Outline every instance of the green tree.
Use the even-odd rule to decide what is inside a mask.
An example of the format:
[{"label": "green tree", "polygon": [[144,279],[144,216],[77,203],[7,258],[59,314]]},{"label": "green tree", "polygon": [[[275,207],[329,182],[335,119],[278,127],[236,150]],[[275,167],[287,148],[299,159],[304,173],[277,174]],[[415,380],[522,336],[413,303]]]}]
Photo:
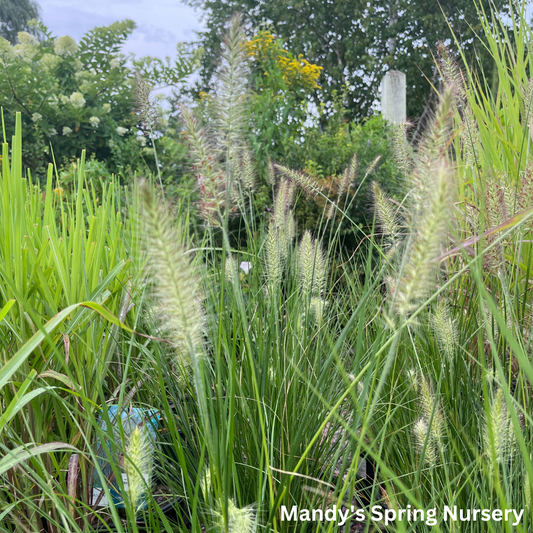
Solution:
[{"label": "green tree", "polygon": [[39,18],[39,6],[37,2],[33,0],[0,0],[0,36],[6,39],[12,44],[16,44],[17,36],[18,32],[23,31],[27,31],[33,34],[37,34],[36,30],[27,23],[31,20]]},{"label": "green tree", "polygon": [[[324,90],[315,94],[317,101],[331,102],[333,91],[342,92],[342,86],[346,87],[346,104],[350,118],[359,119],[372,114],[372,105],[378,96],[381,78],[388,70],[397,69],[406,73],[408,88],[408,116],[412,118],[420,117],[431,88],[430,82],[435,80],[433,52],[438,41],[452,39],[449,25],[453,29],[467,57],[481,60],[486,74],[490,64],[487,53],[474,35],[480,31],[477,9],[478,2],[470,0],[443,0],[437,1],[415,0],[295,0],[289,4],[284,0],[183,0],[188,4],[203,9],[207,29],[200,33],[200,41],[205,51],[201,78],[202,90],[209,88],[224,26],[233,12],[241,12],[252,28],[269,24],[275,34],[283,40],[287,48],[296,54],[301,53],[310,61],[324,68],[320,82]],[[505,0],[479,0],[479,6],[488,12],[492,6],[497,11],[504,11]]]}]

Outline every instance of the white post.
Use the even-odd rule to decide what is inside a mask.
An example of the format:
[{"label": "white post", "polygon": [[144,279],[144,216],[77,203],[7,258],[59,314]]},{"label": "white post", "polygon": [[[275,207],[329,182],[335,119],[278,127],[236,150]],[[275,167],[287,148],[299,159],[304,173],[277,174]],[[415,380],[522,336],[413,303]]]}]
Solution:
[{"label": "white post", "polygon": [[399,71],[390,71],[382,78],[382,83],[381,104],[383,117],[387,120],[396,124],[400,124],[406,121],[406,78],[405,74]]}]

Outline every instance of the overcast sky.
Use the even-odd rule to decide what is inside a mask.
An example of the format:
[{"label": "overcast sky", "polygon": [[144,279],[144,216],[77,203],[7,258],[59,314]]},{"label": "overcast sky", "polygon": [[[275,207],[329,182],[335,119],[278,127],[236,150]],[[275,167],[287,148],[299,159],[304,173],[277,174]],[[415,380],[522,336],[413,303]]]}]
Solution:
[{"label": "overcast sky", "polygon": [[126,54],[132,52],[139,56],[149,55],[162,57],[168,55],[173,57],[177,42],[195,40],[195,30],[203,29],[199,15],[190,7],[186,6],[179,0],[37,0],[41,7],[42,20],[56,36],[69,35],[77,40],[88,30],[96,26],[108,25],[116,21],[128,18],[136,22],[137,27],[126,43],[123,50]]}]

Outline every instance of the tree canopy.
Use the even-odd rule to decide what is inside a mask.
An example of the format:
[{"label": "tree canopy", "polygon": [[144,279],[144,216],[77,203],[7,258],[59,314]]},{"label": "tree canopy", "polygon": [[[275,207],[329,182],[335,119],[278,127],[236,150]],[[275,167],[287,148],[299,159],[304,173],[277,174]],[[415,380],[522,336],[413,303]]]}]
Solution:
[{"label": "tree canopy", "polygon": [[0,36],[6,39],[12,44],[16,44],[18,31],[27,31],[34,34],[37,32],[27,24],[30,20],[39,18],[39,6],[35,0],[0,0]]},{"label": "tree canopy", "polygon": [[371,114],[373,104],[378,96],[382,76],[389,70],[400,70],[406,73],[408,90],[408,117],[415,119],[421,115],[435,77],[433,54],[438,41],[449,41],[454,49],[452,29],[467,58],[483,62],[487,73],[488,53],[476,36],[480,31],[477,9],[502,11],[507,2],[503,0],[442,0],[431,2],[424,0],[295,0],[289,3],[284,0],[183,0],[203,10],[207,29],[199,35],[204,51],[201,84],[204,90],[210,86],[224,25],[233,13],[242,12],[245,21],[249,23],[249,30],[267,27],[283,40],[287,48],[296,54],[301,53],[310,61],[324,68],[320,83],[323,89],[315,97],[326,102],[331,101],[333,91],[345,92],[345,102],[350,118],[360,119]]}]

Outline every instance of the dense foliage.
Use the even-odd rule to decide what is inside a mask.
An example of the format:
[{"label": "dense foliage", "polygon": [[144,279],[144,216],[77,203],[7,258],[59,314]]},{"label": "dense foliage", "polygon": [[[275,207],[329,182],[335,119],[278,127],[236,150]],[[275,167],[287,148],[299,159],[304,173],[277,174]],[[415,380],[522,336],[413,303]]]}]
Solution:
[{"label": "dense foliage", "polygon": [[[253,112],[269,85],[303,103],[320,79],[312,64],[283,50],[265,32],[252,41],[245,36],[239,16],[233,18],[224,41],[213,92],[180,108],[179,127],[196,182],[196,203],[187,195],[174,195],[157,175],[124,188],[115,176],[99,177],[102,162],[82,157],[69,169],[72,195],[60,187],[67,180],[50,165],[40,183],[24,170],[23,111],[16,113],[12,142],[3,142],[0,179],[0,524],[1,532],[78,533],[116,532],[237,533],[278,532],[525,533],[533,529],[533,416],[532,284],[533,274],[533,161],[531,157],[531,116],[533,97],[533,35],[523,6],[512,34],[498,17],[479,13],[479,24],[494,60],[497,88],[482,84],[472,68],[461,69],[447,46],[439,44],[437,66],[444,84],[427,129],[416,147],[408,143],[405,124],[394,128],[375,117],[357,126],[345,121],[341,96],[330,119],[297,126],[303,133],[286,155],[304,163],[298,168],[282,160],[261,162],[255,145]],[[166,138],[154,136],[156,115],[147,86],[137,77],[138,125],[160,146]],[[269,51],[264,63],[277,78],[271,82],[260,71],[256,44]],[[355,215],[364,209],[374,221],[369,227],[358,223]],[[273,134],[272,151],[284,145],[283,133]],[[257,209],[266,188],[273,194],[264,209]],[[251,67],[256,78],[252,93],[247,82]],[[494,37],[495,22],[506,39]],[[333,521],[323,512],[335,509]]]},{"label": "dense foliage", "polygon": [[12,46],[4,39],[0,39],[0,86],[6,133],[9,138],[14,132],[15,113],[20,112],[28,141],[24,146],[23,159],[25,166],[42,176],[49,162],[55,162],[60,166],[81,155],[81,146],[93,157],[106,163],[108,171],[146,169],[145,159],[154,170],[151,137],[166,132],[167,120],[161,107],[157,111],[160,119],[156,131],[149,132],[143,131],[136,113],[135,86],[135,72],[139,71],[149,84],[177,85],[191,73],[197,60],[197,55],[183,48],[178,51],[178,58],[173,62],[153,58],[129,59],[120,54],[121,47],[136,26],[131,20],[125,20],[106,27],[98,27],[91,30],[77,44],[69,35],[56,38],[42,25],[38,26],[43,37],[40,41],[27,32],[18,32],[18,44]]},{"label": "dense foliage", "polygon": [[[280,38],[286,48],[323,68],[321,83],[324,91],[316,94],[316,102],[331,102],[333,90],[341,94],[346,87],[345,103],[350,119],[360,119],[371,114],[374,101],[378,98],[380,81],[386,71],[396,69],[406,73],[408,89],[408,116],[412,119],[421,116],[430,92],[430,82],[436,82],[433,51],[438,41],[448,39],[453,42],[451,27],[469,64],[481,60],[486,77],[491,78],[492,65],[483,40],[477,16],[478,3],[469,0],[432,2],[421,0],[376,1],[356,0],[341,1],[301,0],[289,3],[279,0],[264,2],[257,0],[188,0],[188,4],[199,7],[203,12],[207,29],[201,33],[200,41],[205,51],[202,66],[201,87],[210,87],[224,26],[233,13],[241,12],[252,29],[268,24],[275,35]],[[507,10],[506,0],[483,0],[478,4],[481,9]]]}]

